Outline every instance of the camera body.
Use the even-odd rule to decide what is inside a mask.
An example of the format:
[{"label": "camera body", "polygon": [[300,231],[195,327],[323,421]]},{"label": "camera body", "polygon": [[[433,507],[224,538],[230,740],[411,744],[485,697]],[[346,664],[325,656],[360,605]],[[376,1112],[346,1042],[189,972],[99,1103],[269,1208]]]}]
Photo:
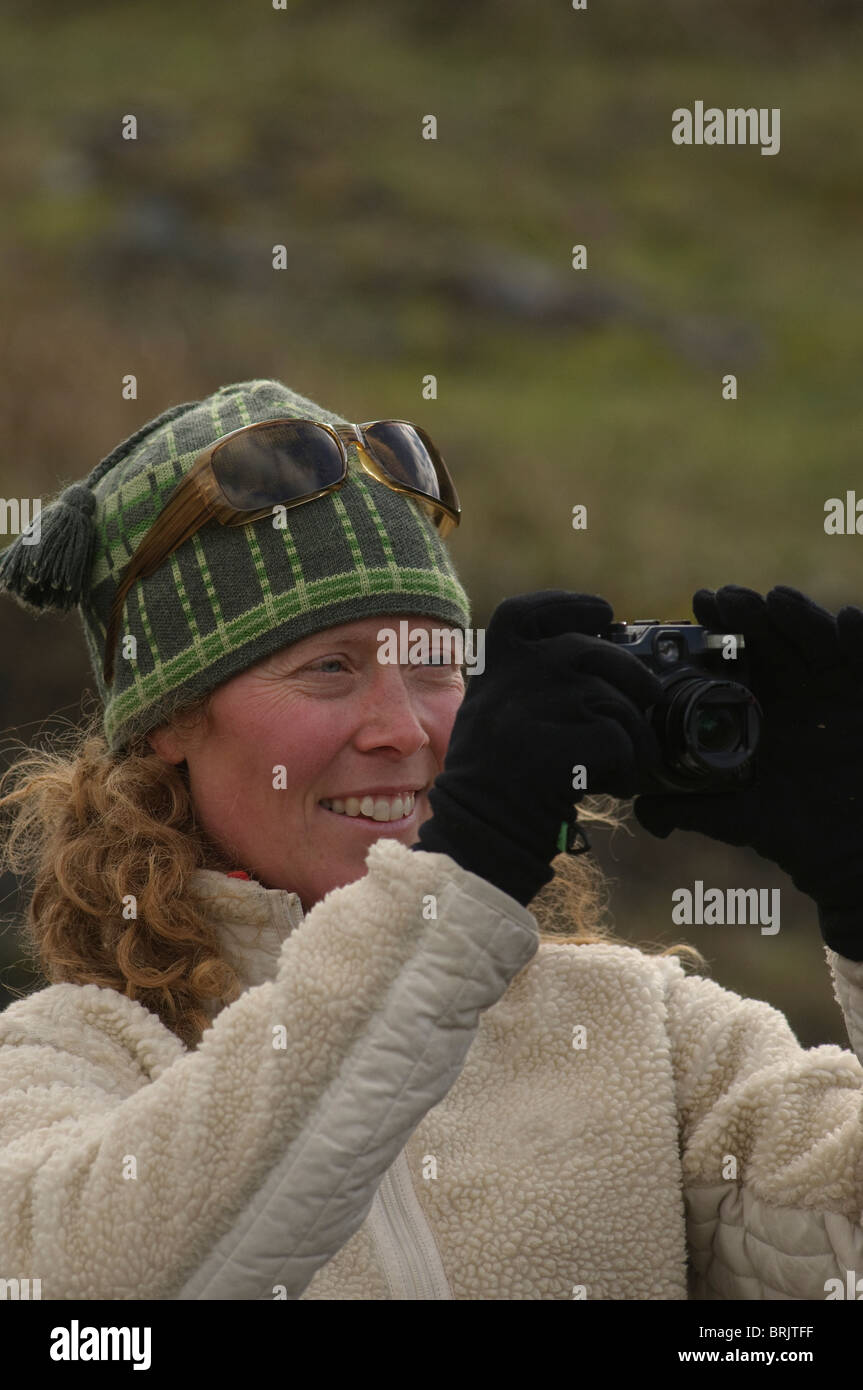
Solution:
[{"label": "camera body", "polygon": [[[760,736],[762,711],[748,683],[748,669],[743,635],[715,632],[688,621],[667,622],[651,619],[631,623],[613,622],[603,637],[623,646],[657,675],[663,687],[661,699],[645,712],[656,733],[663,757],[661,769],[643,781],[640,794],[697,793],[727,793],[755,781],[755,756]],[[736,679],[727,678],[730,664]]]}]

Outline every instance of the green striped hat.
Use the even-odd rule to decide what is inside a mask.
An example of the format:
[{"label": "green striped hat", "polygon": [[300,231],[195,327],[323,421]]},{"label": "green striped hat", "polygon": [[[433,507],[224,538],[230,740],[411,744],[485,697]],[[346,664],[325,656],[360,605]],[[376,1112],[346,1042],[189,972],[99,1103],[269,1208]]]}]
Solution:
[{"label": "green striped hat", "polygon": [[[288,511],[278,527],[267,517],[238,527],[210,521],[174,552],[152,576],[132,586],[124,608],[111,688],[102,680],[106,629],[120,571],[199,452],[235,428],[278,417],[299,416],[330,424],[349,423],[274,380],[255,380],[222,387],[204,401],[172,406],[120,444],[80,483],[71,484],[38,518],[42,537],[34,544],[20,536],[0,557],[0,584],[27,609],[78,607],[104,710],[104,734],[115,753],[167,720],[175,711],[281,647],[335,625],[387,613],[433,617],[450,627],[464,628],[470,623],[470,605],[437,529],[415,502],[378,482],[360,468],[356,446],[348,447],[349,475],[342,489]],[[135,637],[135,660],[122,657],[124,636]]]}]

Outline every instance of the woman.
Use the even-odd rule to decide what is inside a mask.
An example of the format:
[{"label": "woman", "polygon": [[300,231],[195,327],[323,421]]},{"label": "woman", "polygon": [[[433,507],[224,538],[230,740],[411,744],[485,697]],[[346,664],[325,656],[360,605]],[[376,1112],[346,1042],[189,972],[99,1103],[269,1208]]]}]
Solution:
[{"label": "woman", "polygon": [[[441,536],[459,517],[456,491],[430,439],[398,421],[354,428],[277,382],[257,380],[166,412],[121,445],[42,517],[39,546],[17,542],[3,555],[0,577],[22,603],[80,608],[104,706],[104,736],[90,732],[74,757],[38,753],[19,764],[8,857],[35,874],[28,929],[49,984],[0,1015],[0,1263],[8,1276],[41,1280],[43,1299],[824,1298],[827,1281],[863,1268],[863,935],[858,926],[861,612],[845,608],[835,620],[793,590],[699,592],[699,621],[747,636],[766,724],[758,786],[724,797],[641,797],[635,813],[658,836],[679,825],[754,847],[778,861],[814,899],[853,1047],[802,1049],[778,1011],[684,972],[676,950],[652,956],[602,937],[596,872],[558,852],[562,820],[572,823],[574,767],[585,767],[589,792],[630,797],[661,754],[646,716],[659,683],[631,654],[600,637],[613,613],[601,598],[553,592],[505,600],[488,626],[485,671],[464,684],[439,635],[471,619]],[[382,634],[405,619],[431,643],[431,660],[381,661]],[[571,902],[568,937],[537,932]]]}]

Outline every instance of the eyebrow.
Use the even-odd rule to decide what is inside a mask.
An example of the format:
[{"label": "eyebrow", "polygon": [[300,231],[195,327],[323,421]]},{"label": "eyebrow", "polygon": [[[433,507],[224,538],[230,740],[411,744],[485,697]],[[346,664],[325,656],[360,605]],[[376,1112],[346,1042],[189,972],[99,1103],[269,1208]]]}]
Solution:
[{"label": "eyebrow", "polygon": [[[376,629],[365,636],[341,634],[335,629],[328,629],[299,640],[295,643],[274,653],[272,659],[297,659],[302,660],[318,649],[325,649],[330,646],[340,646],[348,648],[373,648],[379,645],[377,633],[380,629]],[[302,644],[308,644],[305,652],[299,653],[296,649]]]},{"label": "eyebrow", "polygon": [[[307,642],[311,645],[316,642],[326,645],[330,641],[337,644],[360,646],[361,645],[378,644],[378,632],[388,625],[381,623],[379,627],[369,632],[367,636],[360,637],[355,635],[339,634],[337,629],[328,629],[301,639],[295,645],[299,645],[300,642]],[[430,624],[427,628],[423,623],[422,629],[431,633],[437,629]],[[411,632],[416,629],[412,625]]]}]

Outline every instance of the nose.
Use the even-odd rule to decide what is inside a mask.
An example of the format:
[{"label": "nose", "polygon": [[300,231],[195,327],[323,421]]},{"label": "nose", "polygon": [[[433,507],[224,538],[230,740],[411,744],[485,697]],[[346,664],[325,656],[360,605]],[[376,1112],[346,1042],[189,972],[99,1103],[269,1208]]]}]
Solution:
[{"label": "nose", "polygon": [[379,664],[373,679],[367,685],[354,740],[355,746],[361,751],[389,748],[403,757],[408,757],[429,744],[430,739],[416,709],[413,696],[399,665]]}]

